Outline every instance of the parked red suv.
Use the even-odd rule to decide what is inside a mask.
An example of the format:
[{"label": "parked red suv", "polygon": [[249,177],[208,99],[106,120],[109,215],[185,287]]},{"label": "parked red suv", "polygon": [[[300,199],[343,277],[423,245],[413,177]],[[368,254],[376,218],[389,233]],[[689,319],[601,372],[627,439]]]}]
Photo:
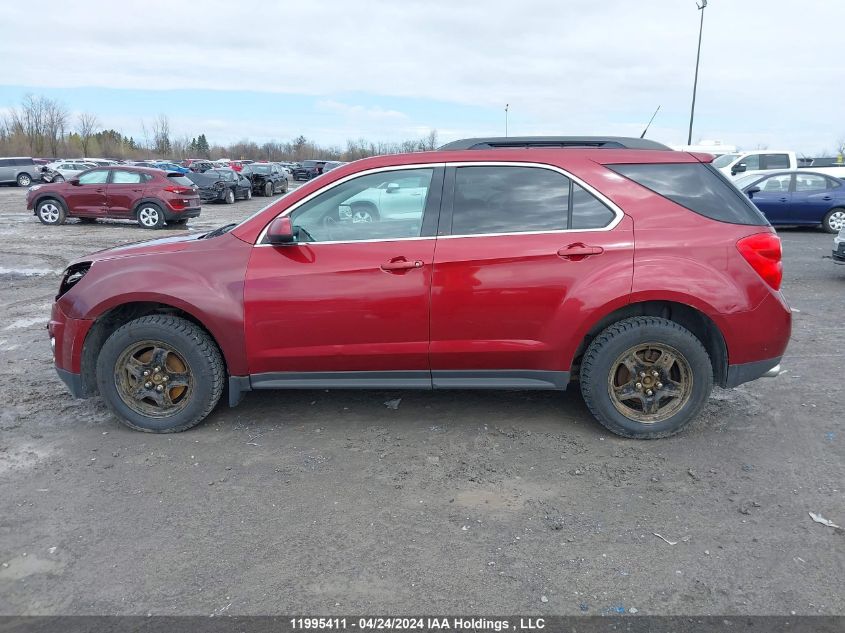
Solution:
[{"label": "parked red suv", "polygon": [[42,223],[48,225],[62,225],[68,217],[77,217],[85,221],[94,221],[103,218],[136,220],[143,227],[153,229],[161,228],[166,224],[184,224],[191,218],[200,216],[201,204],[198,191],[194,183],[181,174],[152,168],[143,168],[121,165],[93,169],[80,173],[77,177],[65,182],[31,186],[27,193],[27,209],[32,210]]},{"label": "parked red suv", "polygon": [[206,233],[119,247],[75,261],[64,273],[49,325],[58,373],[77,398],[100,393],[117,416],[134,429],[152,432],[177,432],[194,426],[210,413],[227,385],[230,407],[250,390],[326,388],[469,389],[564,389],[575,379],[593,416],[611,431],[627,437],[658,438],[677,432],[702,409],[714,383],[727,387],[776,373],[790,335],[791,315],[781,292],[781,249],[778,237],[758,210],[711,165],[712,156],[675,152],[648,140],[565,138],[472,139],[448,145],[438,151],[363,159],[330,171],[240,223]]}]

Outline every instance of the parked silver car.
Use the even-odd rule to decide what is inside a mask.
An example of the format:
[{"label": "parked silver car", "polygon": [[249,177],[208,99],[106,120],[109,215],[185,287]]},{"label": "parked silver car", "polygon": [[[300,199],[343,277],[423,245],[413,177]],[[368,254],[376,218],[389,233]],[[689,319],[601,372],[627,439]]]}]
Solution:
[{"label": "parked silver car", "polygon": [[42,169],[42,179],[46,182],[62,182],[72,179],[84,171],[97,166],[96,164],[88,162],[57,161],[44,166]]},{"label": "parked silver car", "polygon": [[15,183],[19,186],[28,187],[33,181],[37,181],[41,179],[41,165],[37,164],[31,157],[9,157],[5,158],[0,158],[0,184]]}]

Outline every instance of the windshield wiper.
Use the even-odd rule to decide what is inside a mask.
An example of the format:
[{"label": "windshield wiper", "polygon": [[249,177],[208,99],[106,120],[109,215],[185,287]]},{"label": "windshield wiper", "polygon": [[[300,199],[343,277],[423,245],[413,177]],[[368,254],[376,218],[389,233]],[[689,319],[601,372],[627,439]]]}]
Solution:
[{"label": "windshield wiper", "polygon": [[207,239],[211,238],[216,237],[225,233],[237,226],[237,223],[233,223],[231,224],[225,225],[217,228],[204,235],[201,239]]}]

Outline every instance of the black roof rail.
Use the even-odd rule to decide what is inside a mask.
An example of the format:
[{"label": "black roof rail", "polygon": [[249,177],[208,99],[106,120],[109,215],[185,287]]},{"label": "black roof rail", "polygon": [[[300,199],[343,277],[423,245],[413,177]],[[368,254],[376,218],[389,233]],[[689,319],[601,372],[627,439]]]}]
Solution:
[{"label": "black roof rail", "polygon": [[588,148],[669,150],[670,148],[660,143],[645,139],[630,137],[600,136],[525,136],[523,137],[487,137],[463,139],[451,142],[441,146],[438,150],[465,150],[511,148]]}]

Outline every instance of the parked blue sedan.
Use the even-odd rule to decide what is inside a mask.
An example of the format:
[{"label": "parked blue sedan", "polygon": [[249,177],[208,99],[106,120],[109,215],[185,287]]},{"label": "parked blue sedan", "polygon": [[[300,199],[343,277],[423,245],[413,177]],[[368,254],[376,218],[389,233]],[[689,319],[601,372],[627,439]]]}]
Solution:
[{"label": "parked blue sedan", "polygon": [[165,161],[156,162],[150,163],[152,167],[168,171],[178,172],[184,175],[185,174],[190,173],[191,170],[187,168],[177,164]]},{"label": "parked blue sedan", "polygon": [[798,170],[751,174],[735,180],[734,184],[746,194],[767,218],[772,225],[821,225],[823,229],[830,233],[838,233],[845,225],[845,181],[825,174],[800,169]]}]

